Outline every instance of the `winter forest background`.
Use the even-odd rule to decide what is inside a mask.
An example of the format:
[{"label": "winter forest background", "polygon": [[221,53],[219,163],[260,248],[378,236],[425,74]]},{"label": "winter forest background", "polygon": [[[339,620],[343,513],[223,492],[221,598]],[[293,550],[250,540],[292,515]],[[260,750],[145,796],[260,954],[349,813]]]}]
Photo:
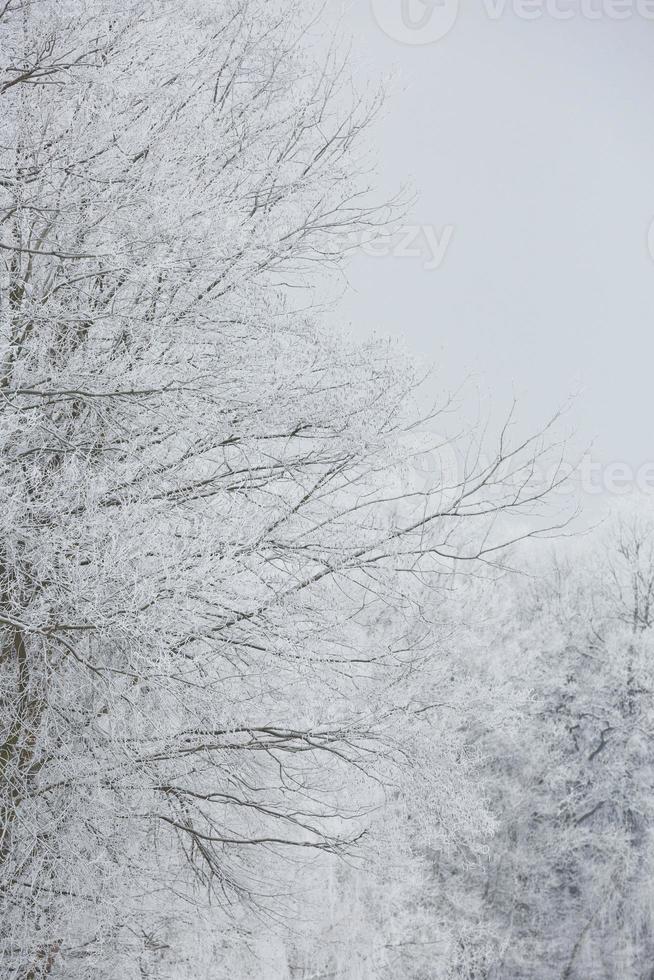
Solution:
[{"label": "winter forest background", "polygon": [[460,403],[393,341],[357,340],[338,321],[338,297],[351,250],[382,242],[401,224],[406,197],[379,198],[374,167],[374,120],[383,101],[374,81],[355,78],[344,37],[331,38],[314,7],[275,0],[0,0],[0,592],[0,975],[8,980],[320,980],[650,980],[654,975],[653,845],[654,513],[648,500],[620,508],[609,520],[585,521],[569,484],[568,428],[555,403],[539,431],[524,431],[518,403],[502,421],[467,425]]}]

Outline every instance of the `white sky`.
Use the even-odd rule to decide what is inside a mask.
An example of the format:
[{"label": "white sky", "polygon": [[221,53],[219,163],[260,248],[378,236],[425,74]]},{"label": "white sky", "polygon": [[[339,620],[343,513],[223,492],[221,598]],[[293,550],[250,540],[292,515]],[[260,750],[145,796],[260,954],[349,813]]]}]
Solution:
[{"label": "white sky", "polygon": [[[654,22],[633,11],[629,20],[543,17],[529,23],[509,11],[493,20],[481,0],[465,4],[452,31],[436,43],[409,46],[386,36],[376,21],[374,9],[392,23],[403,0],[347,0],[345,19],[355,38],[355,55],[372,77],[400,68],[400,76],[375,136],[380,152],[380,185],[391,189],[409,180],[419,195],[409,220],[419,225],[454,226],[454,234],[440,269],[426,270],[422,258],[357,256],[349,268],[352,288],[343,305],[357,332],[377,331],[402,336],[415,356],[438,364],[444,385],[455,388],[471,371],[501,409],[517,394],[521,419],[535,428],[573,392],[582,391],[572,413],[580,446],[595,441],[594,455],[603,462],[626,461],[635,468],[654,459],[652,404],[654,337],[654,262],[648,251],[648,229],[654,217]],[[406,0],[424,13],[423,0]]]}]

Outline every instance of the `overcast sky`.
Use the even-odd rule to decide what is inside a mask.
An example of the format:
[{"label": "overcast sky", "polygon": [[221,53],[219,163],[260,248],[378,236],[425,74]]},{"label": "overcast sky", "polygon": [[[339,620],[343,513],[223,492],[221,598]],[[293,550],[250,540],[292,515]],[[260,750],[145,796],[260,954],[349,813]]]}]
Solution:
[{"label": "overcast sky", "polygon": [[[373,75],[399,69],[401,74],[375,136],[380,150],[380,184],[391,188],[410,179],[418,194],[408,222],[433,228],[446,252],[439,267],[423,237],[420,257],[356,257],[350,268],[352,287],[344,305],[357,331],[378,330],[403,337],[414,355],[438,363],[444,385],[455,386],[472,371],[496,403],[504,406],[516,393],[524,422],[535,427],[573,392],[581,391],[573,413],[579,444],[595,441],[595,456],[605,463],[624,460],[634,468],[654,459],[652,404],[654,337],[654,262],[648,248],[648,231],[654,217],[654,23],[634,7],[623,22],[612,17],[610,0],[593,0],[604,13],[594,21],[579,12],[565,21],[547,13],[532,22],[519,17],[509,2],[503,15],[492,17],[493,0],[464,4],[451,31],[435,42],[430,37],[455,9],[451,0],[431,12],[421,0],[406,0],[409,16],[425,15],[422,32],[402,18],[402,0],[354,0],[345,7],[358,58]],[[573,0],[559,0],[560,9],[574,6]]]}]

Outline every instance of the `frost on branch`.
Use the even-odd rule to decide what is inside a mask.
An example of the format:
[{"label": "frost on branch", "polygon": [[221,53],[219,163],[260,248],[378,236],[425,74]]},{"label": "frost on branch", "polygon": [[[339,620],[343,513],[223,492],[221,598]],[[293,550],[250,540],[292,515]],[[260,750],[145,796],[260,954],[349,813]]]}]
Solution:
[{"label": "frost on branch", "polygon": [[110,0],[9,0],[0,6],[0,347],[2,720],[0,832],[3,976],[19,978],[227,977],[258,975],[263,958],[280,956],[280,937],[302,905],[322,907],[319,883],[335,873],[335,859],[366,852],[379,809],[415,793],[417,810],[441,814],[431,829],[436,843],[483,837],[489,828],[455,730],[435,741],[420,698],[422,672],[438,653],[439,618],[425,613],[424,594],[446,587],[454,560],[491,561],[505,541],[526,532],[521,518],[548,490],[535,476],[540,441],[511,444],[506,431],[490,464],[468,457],[454,481],[398,494],[397,474],[411,462],[415,378],[393,349],[332,336],[311,310],[300,311],[288,284],[339,258],[344,232],[384,221],[387,213],[369,206],[359,139],[378,102],[352,96],[346,63],[336,51],[319,64],[304,33],[311,20],[289,4],[248,0],[139,3]]}]

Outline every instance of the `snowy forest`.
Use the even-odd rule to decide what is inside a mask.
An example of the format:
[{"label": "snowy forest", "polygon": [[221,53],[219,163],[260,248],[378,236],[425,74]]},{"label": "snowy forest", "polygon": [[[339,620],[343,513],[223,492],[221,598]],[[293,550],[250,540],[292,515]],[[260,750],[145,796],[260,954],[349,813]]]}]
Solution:
[{"label": "snowy forest", "polygon": [[374,176],[374,127],[384,87],[355,77],[345,37],[332,40],[312,5],[267,0],[0,0],[0,911],[0,977],[10,980],[650,980],[654,975],[653,857],[654,511],[638,503],[577,534],[578,508],[561,490],[570,472],[564,420],[555,404],[537,432],[524,430],[519,403],[497,424],[468,425],[430,373],[393,340],[357,340],[332,305],[353,245],[385,234],[402,215],[402,197],[381,197]]}]

